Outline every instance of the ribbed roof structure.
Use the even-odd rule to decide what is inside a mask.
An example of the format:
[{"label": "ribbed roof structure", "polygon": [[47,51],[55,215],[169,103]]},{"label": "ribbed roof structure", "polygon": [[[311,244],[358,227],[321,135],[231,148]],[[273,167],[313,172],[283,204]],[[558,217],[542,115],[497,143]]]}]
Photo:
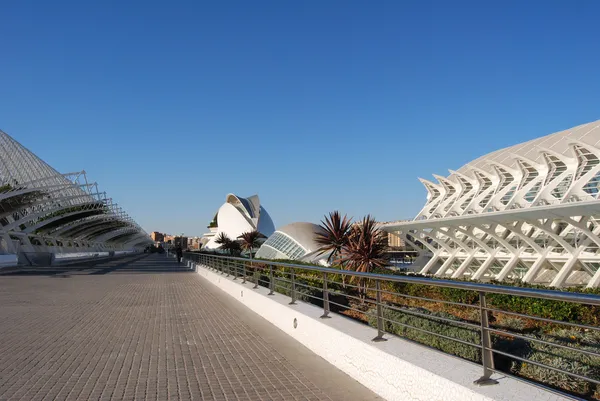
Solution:
[{"label": "ribbed roof structure", "polygon": [[450,173],[447,177],[435,176],[437,182],[421,180],[429,192],[427,203],[415,219],[429,219],[525,208],[561,203],[593,200],[597,198],[600,183],[600,121],[595,121],[490,153],[477,159]]},{"label": "ribbed roof structure", "polygon": [[103,192],[99,192],[97,184],[88,182],[85,171],[63,174],[58,172],[3,131],[0,131],[0,234],[2,238],[1,251],[5,253],[27,252],[31,253],[52,251],[57,253],[80,252],[84,250],[110,250],[131,249],[143,246],[151,242],[144,230],[136,223]]},{"label": "ribbed roof structure", "polygon": [[600,121],[595,121],[490,153],[466,164],[446,177],[435,176],[436,182],[421,180],[429,193],[425,206],[413,221],[387,224],[383,228],[399,236],[420,255],[414,268],[423,274],[432,274],[439,277],[468,278],[477,280],[520,281],[557,287],[568,286],[600,287],[600,140]]}]

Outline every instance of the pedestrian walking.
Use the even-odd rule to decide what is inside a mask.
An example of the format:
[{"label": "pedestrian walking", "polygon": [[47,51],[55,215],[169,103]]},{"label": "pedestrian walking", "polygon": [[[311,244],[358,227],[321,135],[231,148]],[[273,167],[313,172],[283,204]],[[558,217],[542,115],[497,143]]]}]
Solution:
[{"label": "pedestrian walking", "polygon": [[178,263],[182,263],[181,262],[183,254],[183,251],[180,245],[178,245],[176,249],[176,254]]}]

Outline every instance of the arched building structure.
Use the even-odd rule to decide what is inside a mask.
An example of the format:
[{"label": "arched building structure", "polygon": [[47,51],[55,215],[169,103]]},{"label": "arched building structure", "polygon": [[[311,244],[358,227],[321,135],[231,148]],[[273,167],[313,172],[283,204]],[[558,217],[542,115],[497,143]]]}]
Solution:
[{"label": "arched building structure", "polygon": [[204,235],[203,242],[205,242],[204,248],[209,249],[217,249],[221,246],[215,242],[217,238],[221,233],[227,235],[231,240],[236,240],[242,233],[256,230],[268,238],[275,230],[273,222],[267,212],[261,204],[258,195],[254,195],[247,198],[243,198],[233,194],[228,194],[224,203],[218,210],[210,226],[211,232]]},{"label": "arched building structure", "polygon": [[600,286],[600,160],[600,121],[596,121],[493,152],[466,164],[446,177],[435,175],[436,181],[421,180],[428,192],[426,204],[413,221],[385,226],[384,230],[398,235],[419,252],[423,266],[420,273],[446,277],[485,280],[514,280],[556,286]]},{"label": "arched building structure", "polygon": [[49,255],[91,252],[107,252],[142,249],[152,242],[146,232],[103,192],[99,191],[97,183],[88,181],[85,171],[62,174],[51,167],[4,132],[0,131],[0,251],[4,255],[20,255],[20,261],[25,263],[39,255]]},{"label": "arched building structure", "polygon": [[319,246],[315,241],[315,236],[321,229],[318,225],[306,222],[295,222],[279,228],[263,243],[256,254],[256,258],[273,259],[283,259],[296,260],[314,263],[319,262],[323,264],[328,255],[318,253]]}]

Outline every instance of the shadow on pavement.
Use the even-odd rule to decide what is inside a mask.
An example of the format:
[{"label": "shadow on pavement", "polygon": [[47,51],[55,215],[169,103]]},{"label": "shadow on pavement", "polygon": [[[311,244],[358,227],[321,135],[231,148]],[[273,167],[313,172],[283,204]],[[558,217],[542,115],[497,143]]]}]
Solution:
[{"label": "shadow on pavement", "polygon": [[169,273],[187,273],[192,271],[184,263],[178,264],[175,260],[168,258],[164,255],[140,254],[142,255],[129,256],[113,260],[106,260],[75,265],[55,267],[26,267],[12,268],[9,270],[0,271],[0,277],[5,276],[47,276],[61,278],[67,278],[74,275],[102,275],[114,273],[136,274]]}]

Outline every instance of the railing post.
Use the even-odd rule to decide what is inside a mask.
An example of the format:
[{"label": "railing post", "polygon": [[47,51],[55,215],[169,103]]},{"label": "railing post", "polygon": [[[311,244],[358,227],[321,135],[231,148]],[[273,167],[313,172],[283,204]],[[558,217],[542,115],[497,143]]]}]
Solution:
[{"label": "railing post", "polygon": [[246,263],[244,260],[242,267],[242,271],[243,277],[242,284],[245,284],[246,282]]},{"label": "railing post", "polygon": [[292,266],[291,271],[291,302],[288,304],[293,305],[295,305],[297,300],[296,293],[295,272],[295,270]]},{"label": "railing post", "polygon": [[271,265],[269,265],[269,270],[270,268],[269,275],[270,279],[269,280],[269,286],[270,292],[267,294],[270,295],[274,295],[274,283],[273,266]]},{"label": "railing post", "polygon": [[378,335],[371,341],[378,342],[384,341],[388,340],[384,338],[384,326],[383,309],[381,291],[381,283],[379,279],[375,280],[376,284],[376,301],[377,323]]},{"label": "railing post", "polygon": [[483,292],[479,292],[480,308],[481,334],[482,358],[483,372],[483,376],[473,382],[478,385],[487,385],[496,384],[499,382],[490,378],[493,373],[494,365],[493,358],[493,354],[491,350],[491,338],[489,330],[488,332],[489,327],[488,312],[486,302],[486,294]]},{"label": "railing post", "polygon": [[254,283],[253,289],[257,289],[259,286],[260,272],[258,266],[255,268],[252,266],[253,267]]},{"label": "railing post", "polygon": [[231,260],[231,261],[233,265],[233,280],[237,280],[238,269],[237,260]]},{"label": "railing post", "polygon": [[329,299],[329,295],[327,281],[327,274],[325,271],[323,274],[323,304],[324,312],[322,316],[319,317],[323,319],[326,318],[330,318],[329,314],[330,310]]}]

